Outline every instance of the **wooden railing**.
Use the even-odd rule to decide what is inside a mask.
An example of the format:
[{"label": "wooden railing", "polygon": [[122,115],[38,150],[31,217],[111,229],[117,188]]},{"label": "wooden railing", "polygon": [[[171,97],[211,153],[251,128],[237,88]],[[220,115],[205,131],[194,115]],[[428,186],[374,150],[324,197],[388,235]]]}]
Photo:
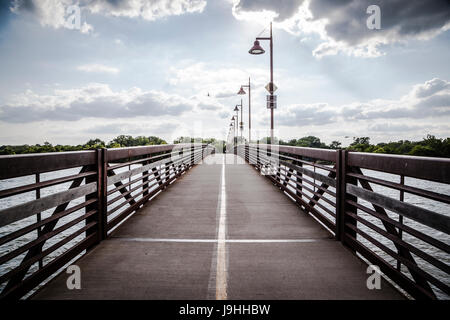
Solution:
[{"label": "wooden railing", "polygon": [[238,146],[234,151],[243,157],[276,185],[305,211],[316,219],[339,240],[352,251],[368,263],[378,266],[384,275],[413,298],[424,299],[448,298],[450,294],[450,193],[450,159],[375,154],[297,147],[253,144]]},{"label": "wooden railing", "polygon": [[0,298],[21,298],[40,285],[108,236],[110,232],[145,203],[150,200],[207,155],[215,151],[213,147],[202,144],[180,144],[96,150],[75,152],[0,156],[0,206],[5,209],[0,210]]}]

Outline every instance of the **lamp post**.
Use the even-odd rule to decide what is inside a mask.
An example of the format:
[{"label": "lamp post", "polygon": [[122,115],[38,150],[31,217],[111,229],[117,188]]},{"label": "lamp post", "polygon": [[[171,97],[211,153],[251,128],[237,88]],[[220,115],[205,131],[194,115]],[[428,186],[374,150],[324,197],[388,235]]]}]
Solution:
[{"label": "lamp post", "polygon": [[[233,121],[232,123],[231,121],[229,128],[229,137],[232,133],[233,137],[233,141],[234,139],[234,131],[233,124],[234,126]],[[231,139],[228,139],[228,142],[231,143],[231,141],[230,141]],[[232,121],[234,120],[234,116],[232,119]]]},{"label": "lamp post", "polygon": [[235,116],[232,116],[231,121],[232,121],[231,125],[233,128],[233,144],[235,144],[236,131],[236,127],[235,125],[236,121]]},{"label": "lamp post", "polygon": [[238,106],[240,105],[236,105],[234,109],[234,110],[236,113],[236,118],[235,116],[236,122],[236,143],[237,145],[237,140],[239,133],[238,124],[239,126],[239,110]]},{"label": "lamp post", "polygon": [[[249,78],[248,85],[241,85],[241,87],[238,93],[238,95],[245,95],[246,93],[243,88],[248,88],[248,96],[249,100],[248,102],[249,118],[248,122],[249,134],[248,132],[249,140],[249,145],[251,142],[251,93],[250,76]],[[242,105],[242,100],[241,103]]]},{"label": "lamp post", "polygon": [[269,40],[270,42],[270,81],[269,88],[270,96],[270,100],[271,124],[271,133],[270,131],[271,139],[271,144],[273,143],[273,139],[274,121],[273,108],[274,110],[272,103],[274,100],[273,92],[274,87],[273,82],[273,48],[272,25],[272,21],[270,24],[270,37],[257,37],[252,48],[249,51],[250,54],[257,55],[265,53],[265,50],[260,46],[259,41],[260,40]]}]

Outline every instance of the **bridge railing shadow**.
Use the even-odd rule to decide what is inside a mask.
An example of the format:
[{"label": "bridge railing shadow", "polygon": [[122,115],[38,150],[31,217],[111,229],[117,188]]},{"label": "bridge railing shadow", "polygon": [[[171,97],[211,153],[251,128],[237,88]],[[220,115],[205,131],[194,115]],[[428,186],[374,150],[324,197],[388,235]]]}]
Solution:
[{"label": "bridge railing shadow", "polygon": [[306,213],[311,215],[337,239],[368,264],[376,266],[384,276],[410,297],[421,299],[449,298],[450,294],[450,159],[362,153],[346,151],[296,147],[279,145],[249,144],[235,147],[235,152],[271,181]]}]

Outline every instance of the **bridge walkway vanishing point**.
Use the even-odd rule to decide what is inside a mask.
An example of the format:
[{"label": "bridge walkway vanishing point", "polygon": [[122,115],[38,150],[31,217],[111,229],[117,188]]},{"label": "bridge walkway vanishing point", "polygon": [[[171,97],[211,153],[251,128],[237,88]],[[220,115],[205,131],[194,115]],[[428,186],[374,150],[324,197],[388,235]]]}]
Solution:
[{"label": "bridge walkway vanishing point", "polygon": [[401,299],[402,295],[388,283],[382,279],[380,290],[369,290],[365,284],[369,275],[365,272],[368,266],[336,240],[310,216],[306,214],[274,185],[251,166],[235,155],[214,154],[208,157],[160,194],[141,208],[107,238],[76,262],[81,270],[81,290],[68,290],[66,282],[69,275],[63,272],[34,295],[33,299]]}]

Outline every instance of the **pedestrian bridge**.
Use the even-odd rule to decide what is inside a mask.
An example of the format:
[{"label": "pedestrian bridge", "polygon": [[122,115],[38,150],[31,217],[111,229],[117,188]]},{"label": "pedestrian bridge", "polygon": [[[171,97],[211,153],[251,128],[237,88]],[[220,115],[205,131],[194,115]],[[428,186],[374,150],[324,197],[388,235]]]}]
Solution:
[{"label": "pedestrian bridge", "polygon": [[[232,148],[227,154],[216,153],[212,146],[193,144],[111,149],[66,153],[0,157],[1,168],[0,179],[20,181],[20,185],[0,190],[0,199],[9,199],[26,194],[36,196],[0,210],[0,281],[3,299],[65,299],[401,299],[407,298],[428,299],[445,298],[449,293],[449,242],[450,217],[438,211],[449,207],[450,160],[445,159],[379,155],[330,150],[263,145],[243,145]],[[405,177],[437,183],[444,189],[428,189],[405,182]],[[79,279],[75,280],[66,270],[71,264],[79,267]],[[80,282],[81,288],[70,286],[71,280]],[[417,206],[419,197],[427,200]],[[377,270],[383,274],[379,282]]]}]

